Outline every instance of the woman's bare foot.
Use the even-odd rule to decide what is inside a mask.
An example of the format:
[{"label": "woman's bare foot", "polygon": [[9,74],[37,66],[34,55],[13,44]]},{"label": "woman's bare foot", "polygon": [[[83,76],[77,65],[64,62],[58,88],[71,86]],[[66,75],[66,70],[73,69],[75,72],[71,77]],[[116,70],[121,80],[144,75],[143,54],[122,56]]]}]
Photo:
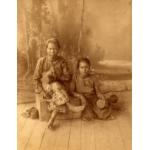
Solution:
[{"label": "woman's bare foot", "polygon": [[47,128],[53,130],[55,130],[59,128],[60,124],[58,123],[54,123],[56,124],[48,124]]},{"label": "woman's bare foot", "polygon": [[47,123],[49,124],[47,125],[48,129],[53,129],[53,123],[49,122],[51,123]]}]

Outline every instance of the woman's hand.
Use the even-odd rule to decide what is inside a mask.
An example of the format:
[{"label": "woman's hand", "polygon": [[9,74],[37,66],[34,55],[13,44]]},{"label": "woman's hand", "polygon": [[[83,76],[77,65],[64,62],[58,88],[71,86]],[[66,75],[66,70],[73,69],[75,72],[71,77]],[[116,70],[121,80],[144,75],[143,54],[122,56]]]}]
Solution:
[{"label": "woman's hand", "polygon": [[42,93],[41,93],[44,99],[45,98],[46,99],[51,97],[51,95],[47,92],[43,90],[42,89]]},{"label": "woman's hand", "polygon": [[35,83],[35,92],[36,94],[40,94],[42,91],[42,86],[41,82],[37,80]]},{"label": "woman's hand", "polygon": [[40,89],[36,88],[35,91],[36,94],[40,94],[42,91],[42,89]]}]

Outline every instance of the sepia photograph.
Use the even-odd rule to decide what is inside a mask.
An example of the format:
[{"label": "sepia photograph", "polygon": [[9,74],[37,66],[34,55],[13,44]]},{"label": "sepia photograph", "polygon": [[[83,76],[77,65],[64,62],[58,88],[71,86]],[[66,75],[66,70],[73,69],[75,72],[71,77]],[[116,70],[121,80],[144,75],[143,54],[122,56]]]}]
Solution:
[{"label": "sepia photograph", "polygon": [[132,0],[17,0],[17,105],[17,149],[20,150],[132,150]]}]

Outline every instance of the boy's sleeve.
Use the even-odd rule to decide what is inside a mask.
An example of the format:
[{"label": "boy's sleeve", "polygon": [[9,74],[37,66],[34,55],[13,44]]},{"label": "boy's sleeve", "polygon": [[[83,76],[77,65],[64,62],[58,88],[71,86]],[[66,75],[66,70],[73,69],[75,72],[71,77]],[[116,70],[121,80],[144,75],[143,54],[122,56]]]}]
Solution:
[{"label": "boy's sleeve", "polygon": [[103,94],[101,93],[100,84],[100,79],[97,77],[95,77],[94,80],[94,87],[96,94],[98,98],[103,98]]},{"label": "boy's sleeve", "polygon": [[74,74],[70,83],[69,89],[69,93],[72,95],[76,90],[76,78]]},{"label": "boy's sleeve", "polygon": [[70,84],[70,90],[72,94],[74,92],[76,88],[75,81],[72,80]]}]

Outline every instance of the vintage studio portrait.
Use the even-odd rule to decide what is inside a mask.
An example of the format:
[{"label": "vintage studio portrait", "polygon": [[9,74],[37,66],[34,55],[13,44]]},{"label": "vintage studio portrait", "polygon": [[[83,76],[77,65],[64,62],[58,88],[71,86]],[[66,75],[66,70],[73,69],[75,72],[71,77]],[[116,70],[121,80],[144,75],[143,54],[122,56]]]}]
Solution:
[{"label": "vintage studio portrait", "polygon": [[131,33],[132,29],[132,0],[17,0],[17,105],[17,149],[20,150],[132,150],[132,56],[132,37]]}]

